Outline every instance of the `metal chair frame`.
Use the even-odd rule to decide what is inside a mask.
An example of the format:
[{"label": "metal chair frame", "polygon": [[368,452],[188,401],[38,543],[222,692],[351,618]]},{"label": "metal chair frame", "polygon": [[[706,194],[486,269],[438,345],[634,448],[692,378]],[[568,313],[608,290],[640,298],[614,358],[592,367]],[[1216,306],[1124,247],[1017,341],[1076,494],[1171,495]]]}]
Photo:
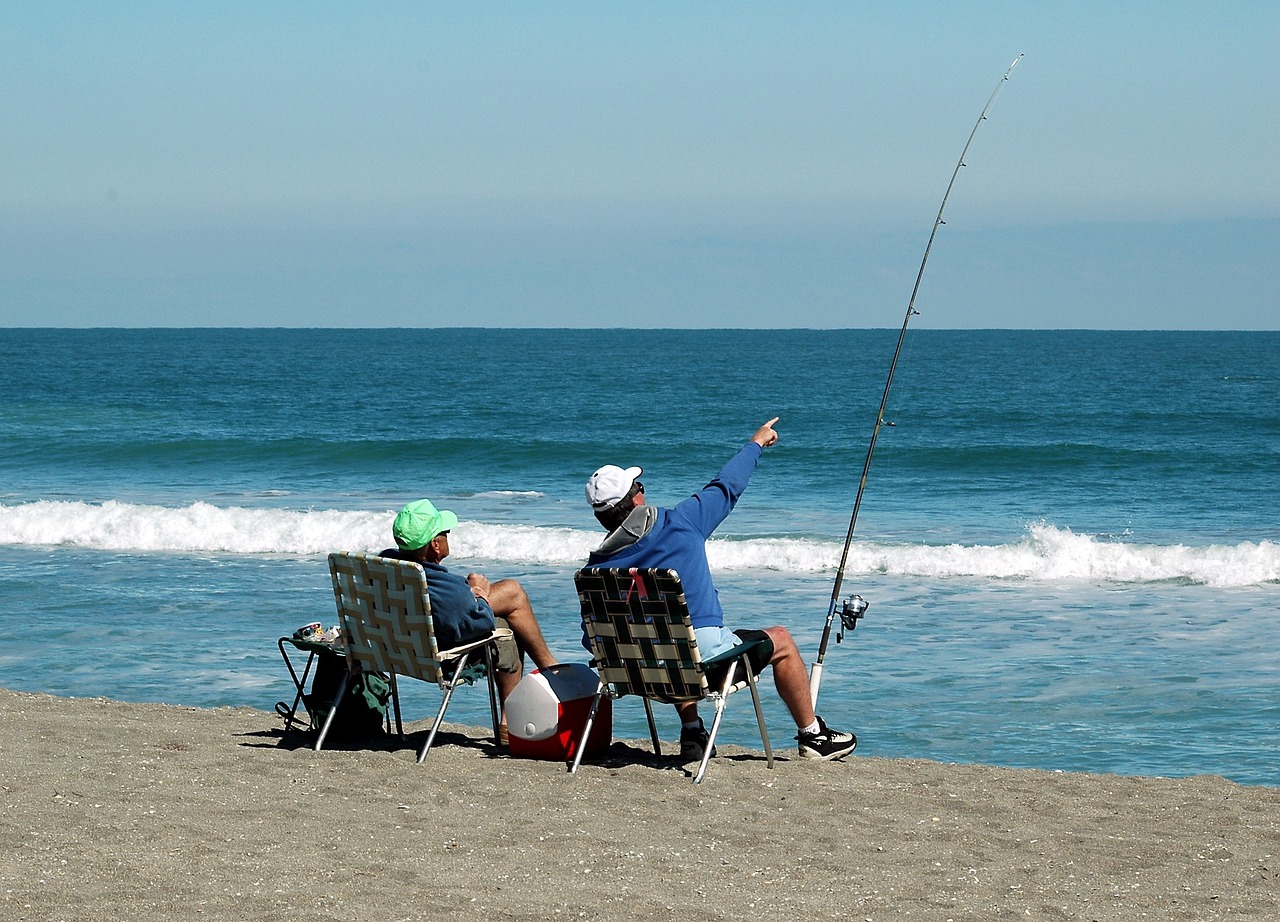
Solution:
[{"label": "metal chair frame", "polygon": [[498,738],[499,716],[495,681],[496,659],[495,640],[511,633],[501,628],[482,638],[445,650],[438,649],[425,573],[420,564],[368,554],[337,552],[328,557],[334,594],[342,628],[348,671],[344,677],[314,747],[319,751],[352,677],[362,670],[386,674],[391,684],[397,733],[404,736],[396,677],[403,676],[437,684],[442,692],[442,703],[416,761],[424,761],[434,741],[456,688],[465,680],[464,671],[474,654],[479,653],[485,664],[494,737]]},{"label": "metal chair frame", "polygon": [[[661,757],[661,747],[650,701],[670,703],[711,699],[716,709],[703,757],[692,780],[697,785],[705,775],[729,695],[745,687],[750,689],[769,769],[773,769],[774,760],[758,692],[758,678],[751,668],[749,653],[766,641],[748,641],[706,661],[700,656],[679,574],[670,569],[591,568],[577,571],[575,578],[584,626],[600,681],[583,730],[583,740],[590,732],[600,700],[607,694],[614,699],[632,694],[643,698],[655,754]],[[713,687],[707,674],[726,664],[725,679]],[[568,772],[577,772],[584,747],[580,745]]]}]

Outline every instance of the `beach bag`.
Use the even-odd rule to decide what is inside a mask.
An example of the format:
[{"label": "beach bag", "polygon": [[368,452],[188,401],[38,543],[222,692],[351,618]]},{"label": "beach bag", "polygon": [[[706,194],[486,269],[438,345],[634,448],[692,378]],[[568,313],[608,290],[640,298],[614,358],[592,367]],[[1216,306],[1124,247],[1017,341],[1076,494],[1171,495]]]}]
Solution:
[{"label": "beach bag", "polygon": [[[350,678],[347,691],[330,727],[329,737],[351,741],[363,740],[382,733],[392,689],[389,680],[376,672],[362,672]],[[316,729],[323,726],[343,678],[348,673],[345,658],[329,651],[318,651],[311,691],[302,697]]]}]

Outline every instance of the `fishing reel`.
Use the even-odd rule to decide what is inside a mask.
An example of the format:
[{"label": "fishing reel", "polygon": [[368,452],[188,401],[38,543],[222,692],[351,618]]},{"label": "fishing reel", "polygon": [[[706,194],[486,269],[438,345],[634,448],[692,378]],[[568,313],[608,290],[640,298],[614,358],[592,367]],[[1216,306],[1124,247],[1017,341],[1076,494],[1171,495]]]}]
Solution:
[{"label": "fishing reel", "polygon": [[859,595],[855,595],[845,599],[839,612],[841,621],[841,628],[837,633],[836,642],[841,643],[845,631],[853,632],[856,628],[858,621],[864,617],[870,604]]}]

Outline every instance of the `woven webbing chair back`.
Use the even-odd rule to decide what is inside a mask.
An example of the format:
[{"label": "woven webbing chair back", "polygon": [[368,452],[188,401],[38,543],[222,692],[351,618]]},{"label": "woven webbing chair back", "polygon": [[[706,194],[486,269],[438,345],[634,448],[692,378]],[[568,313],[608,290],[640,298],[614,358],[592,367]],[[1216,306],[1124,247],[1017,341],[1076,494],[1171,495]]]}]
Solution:
[{"label": "woven webbing chair back", "polygon": [[677,571],[664,569],[597,568],[577,571],[575,578],[583,621],[597,670],[618,698],[629,693],[664,702],[697,700],[707,696],[709,689],[702,667],[683,589]]},{"label": "woven webbing chair back", "polygon": [[342,552],[329,554],[330,570],[349,660],[370,670],[439,683],[440,672],[425,573],[419,564],[364,554]]}]

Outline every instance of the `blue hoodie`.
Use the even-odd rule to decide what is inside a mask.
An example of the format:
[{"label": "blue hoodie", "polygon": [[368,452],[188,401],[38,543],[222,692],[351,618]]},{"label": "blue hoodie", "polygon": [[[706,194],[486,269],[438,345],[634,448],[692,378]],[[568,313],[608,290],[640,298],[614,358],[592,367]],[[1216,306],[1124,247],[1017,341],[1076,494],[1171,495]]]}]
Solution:
[{"label": "blue hoodie", "polygon": [[[748,442],[721,470],[707,486],[671,509],[659,508],[651,528],[632,543],[619,548],[615,533],[596,551],[589,556],[586,567],[667,568],[676,570],[681,578],[693,626],[698,628],[724,625],[724,614],[711,576],[704,543],[732,510],[747,485],[763,450],[756,442]],[[636,513],[643,513],[645,507],[638,507]]]}]

